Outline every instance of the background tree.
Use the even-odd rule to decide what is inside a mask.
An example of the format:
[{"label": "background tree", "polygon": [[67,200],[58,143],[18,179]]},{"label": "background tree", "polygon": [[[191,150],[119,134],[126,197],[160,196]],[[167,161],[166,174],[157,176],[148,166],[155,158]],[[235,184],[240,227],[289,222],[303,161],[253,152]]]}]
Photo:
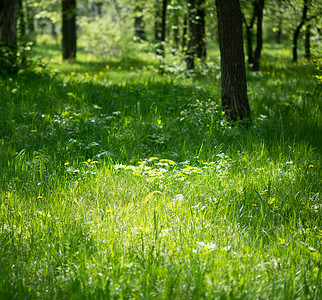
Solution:
[{"label": "background tree", "polygon": [[[248,62],[254,72],[259,70],[260,58],[262,48],[263,40],[262,36],[263,34],[262,26],[263,20],[264,0],[254,0],[251,2],[243,1],[243,6],[244,12],[242,15],[243,22],[245,26],[246,33],[247,49]],[[256,25],[256,48],[253,52],[253,32],[255,23]],[[246,17],[248,16],[247,9],[252,11],[250,18]]]},{"label": "background tree", "polygon": [[75,59],[76,57],[76,0],[62,0],[62,31],[63,39],[62,37],[63,53],[63,59]]},{"label": "background tree", "polygon": [[164,45],[166,33],[166,22],[167,4],[167,0],[157,0],[156,3],[155,27],[155,29],[156,51],[157,55],[164,56]]},{"label": "background tree", "polygon": [[308,13],[309,5],[310,0],[303,0],[303,5],[301,21],[300,22],[294,31],[293,36],[293,53],[292,51],[293,57],[293,62],[296,62],[298,57],[297,50],[297,43],[300,32],[308,17]]},{"label": "background tree", "polygon": [[0,55],[0,60],[1,68],[10,72],[16,71],[17,67],[16,63],[17,57],[17,26],[18,4],[18,0],[0,0],[0,44],[1,50]]},{"label": "background tree", "polygon": [[188,45],[186,53],[186,61],[188,70],[194,69],[194,61],[195,57],[201,58],[201,59],[206,57],[206,38],[205,15],[205,0],[189,0],[188,3],[189,30],[189,38]]},{"label": "background tree", "polygon": [[242,29],[242,17],[239,0],[216,0],[218,27],[219,41],[221,57],[221,96],[223,108],[228,121],[234,121],[246,119],[250,120],[251,116],[247,93],[246,74],[244,58],[243,38]]},{"label": "background tree", "polygon": [[135,18],[134,22],[135,28],[135,37],[139,40],[144,40],[145,38],[145,34],[143,16],[143,11],[142,4],[137,4],[134,10],[135,14]]}]

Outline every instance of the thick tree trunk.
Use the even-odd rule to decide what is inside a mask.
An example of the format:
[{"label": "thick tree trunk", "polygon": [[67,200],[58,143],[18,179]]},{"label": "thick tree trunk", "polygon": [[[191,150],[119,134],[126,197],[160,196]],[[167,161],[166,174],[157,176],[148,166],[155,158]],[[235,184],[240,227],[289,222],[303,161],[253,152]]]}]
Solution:
[{"label": "thick tree trunk", "polygon": [[76,58],[76,0],[62,0],[62,8],[63,24],[62,28],[63,42],[63,59],[65,59],[72,60]]},{"label": "thick tree trunk", "polygon": [[2,0],[0,3],[0,65],[1,63],[0,69],[6,70],[10,72],[15,72],[17,69],[16,61],[17,63],[17,24],[18,4],[18,0]]},{"label": "thick tree trunk", "polygon": [[256,14],[257,22],[257,43],[256,48],[254,53],[252,70],[254,71],[258,71],[259,70],[260,62],[260,58],[262,47],[263,42],[262,39],[262,26],[263,18],[264,0],[259,0],[255,5]]},{"label": "thick tree trunk", "polygon": [[311,25],[308,25],[305,32],[305,58],[308,60],[312,59],[311,58],[311,52],[310,48],[311,48],[310,42],[311,32]]},{"label": "thick tree trunk", "polygon": [[135,11],[135,37],[139,40],[144,40],[145,38],[145,33],[143,19],[143,10],[141,6],[136,6]]},{"label": "thick tree trunk", "polygon": [[300,32],[302,27],[305,23],[307,19],[307,15],[309,3],[309,0],[304,0],[303,2],[303,6],[302,17],[300,23],[295,30],[293,36],[293,62],[296,62],[298,58],[297,51],[297,43]]},{"label": "thick tree trunk", "polygon": [[223,108],[228,121],[234,121],[247,119],[250,124],[251,121],[251,117],[249,104],[247,95],[246,74],[244,58],[243,38],[242,29],[242,17],[239,0],[216,0],[218,25],[219,41],[221,57],[221,96]]}]

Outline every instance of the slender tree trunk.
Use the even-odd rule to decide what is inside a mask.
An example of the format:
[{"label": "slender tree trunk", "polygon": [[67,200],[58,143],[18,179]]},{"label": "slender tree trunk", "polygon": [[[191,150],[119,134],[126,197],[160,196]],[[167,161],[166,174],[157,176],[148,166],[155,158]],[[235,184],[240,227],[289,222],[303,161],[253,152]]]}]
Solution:
[{"label": "slender tree trunk", "polygon": [[2,0],[0,3],[0,65],[1,63],[0,69],[6,70],[9,72],[16,72],[17,70],[17,24],[18,4],[18,0]]},{"label": "slender tree trunk", "polygon": [[156,46],[156,51],[157,55],[164,56],[164,46],[166,31],[166,20],[167,4],[167,0],[162,0],[162,2],[159,0],[157,2],[156,14],[155,25],[155,37],[157,45]]},{"label": "slender tree trunk", "polygon": [[278,27],[276,35],[276,43],[279,44],[281,43],[282,27],[282,0],[277,0],[278,10],[278,19],[279,17],[278,23]]},{"label": "slender tree trunk", "polygon": [[135,37],[139,40],[144,40],[145,38],[145,33],[143,19],[143,10],[141,6],[136,6],[135,11]]},{"label": "slender tree trunk", "polygon": [[219,41],[221,57],[221,96],[223,108],[228,121],[234,121],[246,119],[251,123],[251,116],[247,93],[246,74],[244,58],[243,38],[242,27],[242,17],[239,0],[216,0],[218,25]]},{"label": "slender tree trunk", "polygon": [[184,17],[184,21],[182,35],[182,47],[184,50],[187,46],[187,37],[188,21],[188,17],[186,14]]},{"label": "slender tree trunk", "polygon": [[310,48],[311,48],[310,44],[311,30],[311,25],[309,24],[306,29],[305,34],[305,58],[308,60],[312,59],[311,58],[311,52]]},{"label": "slender tree trunk", "polygon": [[195,0],[189,0],[188,3],[189,26],[189,36],[188,45],[186,53],[186,59],[187,69],[189,70],[193,70],[194,68],[194,60],[196,53],[196,33],[197,29],[196,22],[196,13]]},{"label": "slender tree trunk", "polygon": [[297,51],[297,43],[300,32],[302,27],[305,23],[307,19],[307,15],[309,3],[309,0],[304,0],[303,3],[302,17],[300,23],[295,30],[293,36],[293,62],[296,62],[298,58]]},{"label": "slender tree trunk", "polygon": [[248,60],[248,63],[251,67],[253,64],[253,27],[256,19],[255,12],[254,10],[252,18],[250,23],[248,24],[246,19],[244,15],[242,15],[242,18],[245,25],[246,35],[246,44]]},{"label": "slender tree trunk", "polygon": [[196,15],[196,36],[196,45],[197,49],[196,50],[198,59],[199,58],[205,58],[206,56],[206,36],[205,15],[205,0],[197,0]]},{"label": "slender tree trunk", "polygon": [[62,0],[62,8],[63,24],[62,28],[63,40],[63,59],[65,59],[72,60],[76,58],[76,0]]},{"label": "slender tree trunk", "polygon": [[260,0],[256,3],[256,7],[257,27],[257,43],[256,48],[254,54],[252,70],[254,71],[258,71],[259,70],[260,62],[260,58],[262,47],[263,42],[262,39],[262,26],[263,18],[264,0]]},{"label": "slender tree trunk", "polygon": [[24,67],[26,66],[26,54],[24,48],[25,50],[26,42],[26,32],[25,28],[26,28],[25,18],[23,1],[22,0],[18,0],[19,12],[19,43],[22,49],[21,50],[20,59],[21,57],[21,66]]}]

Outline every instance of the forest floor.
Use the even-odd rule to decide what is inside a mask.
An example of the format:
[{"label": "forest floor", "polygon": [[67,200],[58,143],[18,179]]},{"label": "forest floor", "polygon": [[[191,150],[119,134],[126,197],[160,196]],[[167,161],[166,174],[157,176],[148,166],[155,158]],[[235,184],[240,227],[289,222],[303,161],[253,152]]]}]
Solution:
[{"label": "forest floor", "polygon": [[254,125],[248,129],[227,124],[223,116],[220,100],[219,60],[215,57],[194,77],[185,76],[175,64],[160,73],[155,59],[100,59],[87,56],[80,50],[77,62],[62,62],[58,47],[40,42],[37,49],[46,59],[37,62],[36,72],[24,71],[0,79],[0,299],[130,299],[321,299],[321,248],[322,228],[321,180],[322,113],[321,62],[316,59],[290,64],[290,52],[278,46],[265,45],[260,73],[248,72],[248,92]]}]

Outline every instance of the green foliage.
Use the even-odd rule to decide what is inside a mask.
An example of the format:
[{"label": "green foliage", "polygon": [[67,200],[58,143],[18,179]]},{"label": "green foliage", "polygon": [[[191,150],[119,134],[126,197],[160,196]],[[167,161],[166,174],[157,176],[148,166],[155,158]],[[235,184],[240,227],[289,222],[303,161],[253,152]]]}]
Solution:
[{"label": "green foliage", "polygon": [[[61,62],[59,49],[53,41],[38,41],[37,52],[48,55],[48,66],[41,72],[25,72],[0,79],[0,257],[0,294],[2,298],[65,299],[153,298],[176,299],[239,299],[294,298],[319,299],[321,295],[321,138],[321,86],[316,77],[320,61],[305,62],[295,65],[290,65],[290,51],[272,45],[263,52],[263,72],[248,73],[249,96],[253,112],[254,126],[248,130],[227,125],[221,110],[218,72],[215,68],[206,76],[182,78],[172,74],[159,72],[157,62],[137,55],[135,60],[111,57],[102,59],[80,51],[78,62]],[[217,65],[218,50],[211,48],[212,60]]]}]

